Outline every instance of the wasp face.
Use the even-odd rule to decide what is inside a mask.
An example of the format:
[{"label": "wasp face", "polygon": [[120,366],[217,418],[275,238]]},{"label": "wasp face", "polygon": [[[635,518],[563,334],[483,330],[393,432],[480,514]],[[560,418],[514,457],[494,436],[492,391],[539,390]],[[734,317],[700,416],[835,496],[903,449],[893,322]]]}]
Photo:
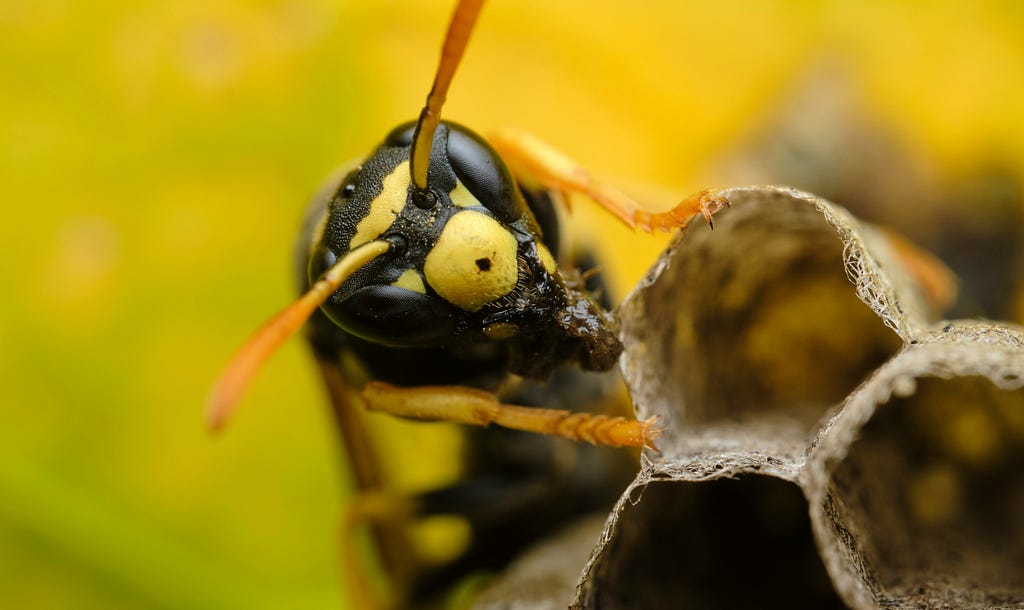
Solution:
[{"label": "wasp face", "polygon": [[311,281],[347,251],[380,237],[393,243],[390,251],[358,271],[321,306],[326,315],[349,333],[379,344],[405,347],[448,346],[497,340],[513,346],[549,333],[554,320],[576,305],[512,176],[494,151],[478,136],[463,127],[442,122],[434,137],[426,192],[411,186],[409,154],[414,124],[403,125],[392,132],[363,165],[345,177],[330,203],[310,258],[309,273]]}]

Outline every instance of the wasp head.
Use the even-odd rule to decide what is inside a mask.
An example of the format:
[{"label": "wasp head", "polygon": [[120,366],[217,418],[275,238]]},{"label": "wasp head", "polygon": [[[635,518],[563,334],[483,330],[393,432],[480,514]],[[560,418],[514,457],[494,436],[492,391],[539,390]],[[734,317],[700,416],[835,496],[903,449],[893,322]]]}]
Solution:
[{"label": "wasp head", "polygon": [[594,303],[578,281],[566,281],[543,238],[537,222],[505,164],[484,140],[463,126],[442,122],[434,134],[426,189],[413,185],[408,164],[415,126],[411,123],[395,129],[366,161],[342,180],[314,239],[308,270],[311,283],[340,257],[363,244],[380,238],[393,244],[389,251],[355,273],[320,306],[326,315],[347,332],[374,343],[400,347],[442,346],[457,349],[485,342],[506,346],[512,371],[529,376],[543,376],[557,364],[574,361],[589,369],[610,369],[621,350],[611,316]]}]

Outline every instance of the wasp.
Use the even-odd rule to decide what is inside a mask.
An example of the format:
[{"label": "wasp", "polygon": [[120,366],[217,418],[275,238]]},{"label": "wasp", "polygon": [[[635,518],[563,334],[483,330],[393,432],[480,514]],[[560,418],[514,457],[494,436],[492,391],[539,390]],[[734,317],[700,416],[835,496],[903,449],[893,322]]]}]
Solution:
[{"label": "wasp", "polygon": [[[348,511],[343,531],[369,525],[387,585],[384,593],[372,591],[352,549],[345,550],[350,584],[358,606],[407,606],[425,603],[474,570],[499,568],[531,542],[581,514],[610,505],[635,472],[635,456],[616,447],[653,447],[659,431],[654,420],[638,421],[612,409],[580,410],[611,401],[607,376],[623,349],[601,277],[583,271],[594,257],[586,251],[567,251],[559,208],[566,194],[578,193],[594,201],[629,226],[649,231],[677,229],[699,214],[708,219],[729,202],[707,190],[687,198],[667,212],[652,213],[542,141],[524,132],[504,130],[487,140],[463,126],[439,117],[447,92],[484,1],[461,0],[452,16],[433,85],[418,119],[393,129],[378,147],[350,171],[328,185],[313,201],[298,248],[297,267],[302,296],[264,325],[235,356],[213,389],[208,408],[209,425],[222,428],[256,370],[287,338],[303,327],[323,377],[359,492]],[[452,485],[406,498],[390,491],[364,427],[361,407],[401,418],[467,423],[463,479]],[[473,538],[460,555],[440,565],[423,566],[399,524],[434,515],[456,515],[469,523]]]}]

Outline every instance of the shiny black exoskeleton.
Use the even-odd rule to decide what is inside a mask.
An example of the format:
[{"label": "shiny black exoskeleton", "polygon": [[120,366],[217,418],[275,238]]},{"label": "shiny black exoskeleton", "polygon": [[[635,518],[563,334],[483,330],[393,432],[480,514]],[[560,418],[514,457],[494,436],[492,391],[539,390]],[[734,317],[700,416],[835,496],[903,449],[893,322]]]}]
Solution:
[{"label": "shiny black exoskeleton", "polygon": [[[299,250],[302,276],[308,283],[351,248],[358,230],[386,188],[405,188],[401,211],[376,235],[363,236],[364,242],[382,235],[401,245],[359,271],[331,296],[313,323],[316,341],[355,346],[376,378],[398,384],[449,384],[488,385],[491,379],[477,380],[476,371],[544,378],[560,364],[577,364],[586,370],[609,370],[622,352],[610,314],[597,304],[576,277],[565,278],[555,265],[552,252],[558,252],[560,232],[550,198],[542,191],[522,191],[497,155],[481,138],[462,126],[443,122],[434,138],[429,177],[433,204],[426,206],[416,200],[415,190],[404,180],[413,125],[398,127],[359,167],[346,175],[323,206],[311,215],[312,223]],[[449,257],[470,256],[464,266],[476,266],[482,273],[514,273],[510,289],[481,304],[447,300],[442,294],[448,286],[434,285],[428,264],[439,245],[448,245]],[[508,256],[481,257],[463,253],[459,236],[444,233],[450,219],[470,212],[495,221],[487,227],[513,244]],[[394,370],[394,348],[416,348],[421,366],[405,372]],[[396,285],[407,272],[419,278],[418,290]],[[514,269],[481,268],[494,265],[514,265]],[[466,201],[463,189],[473,198]]]},{"label": "shiny black exoskeleton", "polygon": [[[409,186],[408,160],[414,125],[397,127],[371,155],[315,201],[298,249],[298,270],[302,291],[339,257],[366,240],[384,237],[394,245],[391,251],[362,268],[342,285],[307,323],[307,336],[319,361],[335,364],[353,386],[369,377],[402,386],[455,384],[502,392],[502,399],[515,404],[574,409],[606,408],[614,403],[615,377],[598,373],[613,368],[621,351],[606,291],[597,274],[581,279],[591,260],[556,260],[563,245],[552,193],[520,187],[493,149],[481,137],[454,123],[442,123],[434,137],[429,170],[429,194]],[[636,470],[634,458],[625,451],[574,444],[565,440],[495,428],[466,430],[463,478],[457,484],[416,496],[417,515],[456,514],[471,524],[472,544],[452,563],[423,569],[410,585],[410,601],[423,601],[475,570],[498,568],[528,545],[584,513],[611,505]],[[510,375],[527,378],[509,386]],[[358,362],[358,373],[345,367]]]}]

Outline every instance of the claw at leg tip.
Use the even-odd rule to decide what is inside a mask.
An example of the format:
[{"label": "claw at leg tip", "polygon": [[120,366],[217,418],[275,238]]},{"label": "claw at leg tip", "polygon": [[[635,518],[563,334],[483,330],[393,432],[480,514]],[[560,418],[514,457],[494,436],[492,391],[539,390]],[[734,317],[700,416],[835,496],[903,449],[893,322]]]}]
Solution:
[{"label": "claw at leg tip", "polygon": [[661,452],[655,441],[656,441],[662,436],[664,429],[658,425],[659,416],[653,416],[644,421],[644,446],[660,455]]}]

